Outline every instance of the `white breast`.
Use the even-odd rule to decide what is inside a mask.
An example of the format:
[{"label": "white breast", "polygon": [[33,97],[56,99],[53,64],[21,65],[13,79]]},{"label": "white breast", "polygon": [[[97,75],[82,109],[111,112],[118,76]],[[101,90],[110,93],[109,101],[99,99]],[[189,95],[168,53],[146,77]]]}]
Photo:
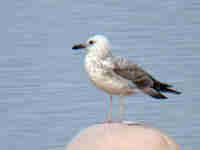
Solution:
[{"label": "white breast", "polygon": [[106,68],[103,68],[102,60],[98,60],[98,58],[96,58],[90,55],[87,55],[85,59],[85,69],[89,76],[89,79],[94,83],[96,87],[110,94],[120,94],[130,92],[130,91],[132,87],[127,80],[120,77],[113,72],[109,70],[106,70]]}]

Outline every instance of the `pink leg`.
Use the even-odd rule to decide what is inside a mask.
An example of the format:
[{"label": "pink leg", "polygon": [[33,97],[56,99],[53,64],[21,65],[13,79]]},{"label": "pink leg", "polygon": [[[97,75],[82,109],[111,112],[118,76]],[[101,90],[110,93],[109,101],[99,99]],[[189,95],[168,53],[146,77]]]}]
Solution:
[{"label": "pink leg", "polygon": [[122,97],[120,97],[120,120],[119,121],[117,120],[112,120],[112,95],[110,95],[110,104],[108,116],[108,120],[107,120],[102,123],[122,123],[122,116],[123,108]]},{"label": "pink leg", "polygon": [[111,121],[112,121],[112,95],[110,95],[110,103],[109,116],[108,120]]}]

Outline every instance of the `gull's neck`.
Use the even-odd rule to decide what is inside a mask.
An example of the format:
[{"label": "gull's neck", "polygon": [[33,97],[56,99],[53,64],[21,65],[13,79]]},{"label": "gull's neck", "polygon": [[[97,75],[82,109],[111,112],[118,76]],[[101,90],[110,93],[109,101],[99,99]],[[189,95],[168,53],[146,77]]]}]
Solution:
[{"label": "gull's neck", "polygon": [[105,48],[104,46],[104,48],[94,47],[93,48],[88,50],[88,52],[87,56],[90,57],[95,58],[93,59],[98,59],[102,60],[110,56],[112,56],[111,52],[110,52],[109,48]]},{"label": "gull's neck", "polygon": [[97,53],[91,52],[89,53],[85,56],[91,58],[89,59],[103,60],[107,58],[107,57],[111,57],[112,56],[111,52],[105,53]]}]

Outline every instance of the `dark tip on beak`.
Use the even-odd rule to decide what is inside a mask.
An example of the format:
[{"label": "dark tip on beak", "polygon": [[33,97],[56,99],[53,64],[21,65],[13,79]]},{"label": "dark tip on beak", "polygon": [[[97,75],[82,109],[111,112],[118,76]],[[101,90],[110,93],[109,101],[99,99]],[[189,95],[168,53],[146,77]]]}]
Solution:
[{"label": "dark tip on beak", "polygon": [[80,44],[76,44],[71,48],[75,50],[78,49],[82,49],[87,47],[87,45],[82,43]]}]

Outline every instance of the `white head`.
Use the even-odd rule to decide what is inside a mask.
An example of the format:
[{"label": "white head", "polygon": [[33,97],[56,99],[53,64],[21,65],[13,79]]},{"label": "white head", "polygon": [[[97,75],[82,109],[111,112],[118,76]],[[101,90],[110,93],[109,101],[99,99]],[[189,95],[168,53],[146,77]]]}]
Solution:
[{"label": "white head", "polygon": [[88,54],[91,54],[101,58],[107,56],[109,53],[110,55],[109,48],[110,50],[110,45],[108,40],[105,36],[101,35],[96,35],[91,37],[86,41],[88,42],[84,43],[83,43],[76,45],[73,46],[72,49],[77,49],[86,48],[88,50]]}]

